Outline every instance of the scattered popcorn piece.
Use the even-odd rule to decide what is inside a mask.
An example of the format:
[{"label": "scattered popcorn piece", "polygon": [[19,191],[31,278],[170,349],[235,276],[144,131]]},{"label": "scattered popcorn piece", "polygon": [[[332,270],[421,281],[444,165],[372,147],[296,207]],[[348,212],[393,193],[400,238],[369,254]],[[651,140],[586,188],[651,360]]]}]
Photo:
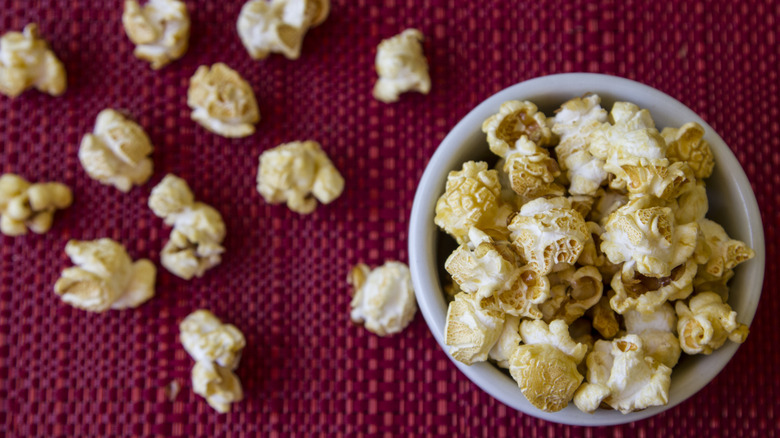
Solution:
[{"label": "scattered popcorn piece", "polygon": [[196,363],[192,370],[192,381],[193,391],[206,399],[209,405],[219,413],[226,413],[230,411],[232,403],[238,402],[243,399],[243,393],[240,381],[231,369],[219,365],[212,362],[205,361],[201,361]]},{"label": "scattered popcorn piece", "polygon": [[488,354],[488,357],[496,362],[499,367],[507,369],[510,368],[510,360],[522,342],[519,332],[520,317],[511,315],[507,315],[505,321],[502,332],[499,336],[497,341]]},{"label": "scattered popcorn piece", "polygon": [[348,277],[348,281],[354,289],[354,294],[351,303],[351,318],[353,322],[364,325],[366,329],[380,336],[385,336],[398,333],[405,329],[413,319],[417,309],[416,301],[412,284],[410,271],[406,265],[400,262],[391,261],[371,271],[367,265],[361,263],[355,266]]},{"label": "scattered popcorn piece", "polygon": [[245,338],[240,330],[231,324],[223,324],[214,314],[207,310],[200,309],[187,316],[180,324],[180,340],[187,353],[197,362],[215,362],[221,366],[232,370],[236,369],[240,360],[242,351],[246,344]]},{"label": "scattered popcorn piece", "polygon": [[511,239],[532,268],[541,275],[545,275],[556,269],[574,264],[580,256],[586,242],[590,237],[590,233],[581,215],[571,208],[571,203],[568,199],[561,197],[548,199],[540,198],[526,203],[519,212],[512,217],[507,228],[511,231]]},{"label": "scattered popcorn piece", "polygon": [[450,347],[449,354],[455,359],[467,365],[487,360],[489,353],[498,340],[502,332],[505,318],[502,312],[484,308],[483,304],[493,298],[478,301],[475,294],[459,293],[449,305],[446,319],[445,332],[444,336],[446,345]]},{"label": "scattered popcorn piece", "polygon": [[601,274],[595,266],[585,266],[578,269],[571,267],[559,272],[550,274],[549,278],[552,284],[550,291],[550,298],[538,306],[542,312],[544,321],[549,322],[559,319],[570,325],[598,302],[602,296],[603,286]]},{"label": "scattered popcorn piece", "polygon": [[221,245],[226,233],[225,225],[219,212],[210,206],[200,202],[194,202],[194,197],[185,180],[169,174],[153,189],[148,202],[150,207],[157,216],[163,218],[166,224],[174,226],[170,238],[161,252],[161,263],[167,270],[183,279],[188,280],[194,276],[200,277],[209,269],[219,264],[224,249]]},{"label": "scattered popcorn piece", "polygon": [[552,144],[554,138],[552,132],[548,126],[547,119],[543,113],[538,111],[537,106],[531,102],[513,100],[502,103],[498,113],[491,116],[483,122],[482,131],[487,134],[487,140],[491,151],[502,158],[506,157],[510,149],[520,148],[515,144],[524,136],[527,141],[539,146],[548,146]]},{"label": "scattered popcorn piece", "polygon": [[415,91],[425,94],[429,93],[431,85],[427,61],[424,55],[422,45],[423,35],[418,29],[408,29],[397,35],[382,41],[378,46],[375,64],[379,78],[373,90],[373,96],[378,100],[386,103],[390,103],[398,101],[400,93]]},{"label": "scattered popcorn piece", "polygon": [[681,347],[676,335],[677,317],[672,304],[667,302],[662,305],[653,313],[644,313],[634,310],[628,310],[623,315],[627,333],[637,335],[641,338],[647,356],[652,358],[656,361],[672,368],[677,364],[681,353]]},{"label": "scattered popcorn piece", "polygon": [[26,26],[22,32],[9,32],[0,37],[0,92],[10,97],[16,97],[26,90],[34,87],[40,91],[54,96],[58,96],[64,93],[67,85],[66,72],[63,64],[49,47],[47,42],[39,36],[37,24],[31,23]]},{"label": "scattered popcorn piece", "polygon": [[69,207],[72,203],[73,199],[71,190],[65,185],[57,182],[39,183],[32,184],[20,176],[9,173],[0,176],[0,232],[9,236],[15,236],[27,234],[28,229],[39,234],[45,233],[51,228],[55,211]]},{"label": "scattered popcorn piece", "polygon": [[558,412],[567,406],[574,396],[575,392],[583,380],[583,376],[578,372],[576,363],[572,358],[551,345],[545,344],[536,344],[532,345],[522,345],[517,348],[510,361],[510,373],[526,397],[535,407],[548,412]]},{"label": "scattered popcorn piece", "polygon": [[703,127],[695,122],[689,122],[677,129],[673,128],[664,128],[661,134],[668,146],[666,153],[667,158],[672,162],[684,162],[688,164],[693,171],[695,178],[700,179],[708,178],[712,173],[714,166],[714,157],[710,145],[703,137],[705,132]]},{"label": "scattered popcorn piece", "polygon": [[245,137],[254,133],[255,129],[254,124],[260,121],[260,114],[254,93],[250,85],[238,73],[222,63],[217,63],[209,67],[203,65],[198,68],[190,80],[187,101],[188,105],[193,109],[191,117],[209,131],[230,138]]},{"label": "scattered popcorn piece", "polygon": [[190,20],[186,5],[181,0],[150,0],[141,8],[137,0],[125,0],[125,6],[122,18],[123,25],[128,36],[135,45],[134,55],[139,59],[150,62],[152,69],[156,70],[163,67],[169,63],[182,57],[188,49],[190,30]]},{"label": "scattered popcorn piece", "polygon": [[64,269],[61,276],[54,285],[54,291],[65,302],[77,308],[95,312],[102,312],[110,308],[114,309],[135,308],[153,296],[156,273],[156,268],[148,259],[142,259],[134,263],[120,243],[108,238],[103,238],[93,241],[83,241],[71,240],[66,244],[65,252],[76,266]]},{"label": "scattered popcorn piece", "polygon": [[317,200],[324,204],[328,204],[340,196],[344,188],[344,179],[317,142],[313,141],[298,141],[279,145],[262,153],[259,158],[259,166],[257,180],[257,190],[268,203],[276,204],[285,202],[290,209],[298,213],[305,214],[313,212],[317,205]]},{"label": "scattered popcorn piece", "polygon": [[702,292],[691,298],[687,306],[684,301],[679,301],[674,305],[678,318],[677,329],[682,350],[687,354],[704,354],[708,355],[723,345],[727,339],[740,344],[745,341],[749,331],[747,326],[736,321],[736,312],[727,304],[722,302],[720,296],[713,292]]},{"label": "scattered popcorn piece", "polygon": [[693,290],[693,280],[698,268],[696,261],[691,259],[673,269],[669,276],[659,278],[646,276],[636,272],[624,263],[622,271],[615,274],[610,283],[615,294],[610,301],[611,308],[622,315],[628,310],[634,309],[644,313],[650,313],[654,312],[667,301],[687,298]]},{"label": "scattered popcorn piece", "polygon": [[514,146],[507,149],[504,170],[508,176],[511,188],[524,200],[529,200],[544,196],[562,196],[565,190],[562,186],[554,182],[556,177],[560,175],[560,171],[557,162],[550,156],[548,151],[538,146],[523,136],[516,142]]},{"label": "scattered popcorn piece", "polygon": [[86,134],[82,140],[78,155],[81,163],[88,175],[104,184],[112,185],[123,192],[127,192],[135,185],[140,185],[146,182],[153,172],[153,163],[149,156],[153,152],[153,147],[148,137],[141,126],[112,109],[105,109],[98,114],[93,134]]},{"label": "scattered popcorn piece", "polygon": [[494,170],[488,170],[487,163],[469,161],[463,164],[462,171],[451,171],[448,176],[445,193],[438,199],[435,209],[435,223],[446,232],[456,239],[459,244],[467,243],[468,233],[472,227],[476,227],[494,237],[506,237],[509,233],[506,227],[506,219],[511,212],[511,208],[500,204],[501,188],[498,178],[498,172]]},{"label": "scattered popcorn piece", "polygon": [[723,276],[724,274],[743,262],[753,258],[756,253],[742,241],[731,239],[720,225],[708,219],[701,219],[699,224],[709,247],[711,251],[711,255],[703,268],[704,273],[708,274],[712,278],[718,278]]}]

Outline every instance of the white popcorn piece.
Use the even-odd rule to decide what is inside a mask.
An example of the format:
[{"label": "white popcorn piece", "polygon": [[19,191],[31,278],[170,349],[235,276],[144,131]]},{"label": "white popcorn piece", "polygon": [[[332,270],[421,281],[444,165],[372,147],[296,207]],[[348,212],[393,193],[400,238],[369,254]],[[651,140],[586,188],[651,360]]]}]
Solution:
[{"label": "white popcorn piece", "polygon": [[122,18],[123,25],[129,38],[136,46],[134,54],[137,58],[149,62],[154,70],[160,69],[171,62],[182,57],[188,49],[190,32],[190,17],[185,3],[179,0],[149,0],[142,8],[136,0],[125,0],[124,12]]},{"label": "white popcorn piece", "polygon": [[518,269],[514,262],[513,254],[506,254],[507,248],[502,248],[495,244],[494,240],[485,233],[476,228],[471,228],[468,234],[469,242],[460,245],[445,261],[445,268],[462,290],[468,293],[473,293],[482,298],[491,297],[497,292],[510,287],[518,273]]},{"label": "white popcorn piece", "polygon": [[384,40],[379,44],[375,61],[376,70],[379,77],[373,90],[373,95],[377,100],[387,103],[397,102],[400,94],[411,91],[416,91],[426,95],[430,92],[431,84],[427,61],[424,55],[422,45],[423,35],[418,29],[408,29],[397,35]]},{"label": "white popcorn piece", "polygon": [[93,241],[83,241],[71,240],[66,244],[65,252],[76,266],[64,269],[54,286],[54,291],[65,302],[77,308],[95,312],[102,312],[111,309],[135,308],[149,299],[154,295],[154,287],[156,275],[156,268],[148,259],[141,259],[134,263],[120,243],[108,238],[103,238]]},{"label": "white popcorn piece", "polygon": [[148,202],[150,207],[157,216],[163,218],[167,224],[174,226],[169,240],[161,251],[161,263],[170,272],[185,280],[203,276],[205,271],[219,264],[224,249],[221,245],[226,233],[225,224],[219,212],[213,208],[201,202],[194,202],[194,197],[185,180],[169,174],[153,189]]},{"label": "white popcorn piece", "polygon": [[511,147],[506,152],[506,158],[504,166],[504,171],[508,176],[510,187],[524,200],[529,200],[545,196],[562,196],[566,190],[561,186],[553,181],[561,174],[557,162],[550,156],[548,151],[538,146],[523,136]]},{"label": "white popcorn piece", "polygon": [[574,341],[570,335],[568,324],[564,321],[559,319],[553,321],[548,324],[541,320],[523,320],[520,325],[520,333],[523,343],[527,345],[540,344],[550,345],[573,359],[577,365],[584,359],[588,349],[586,345]]},{"label": "white popcorn piece", "polygon": [[532,268],[541,275],[545,275],[555,270],[574,264],[580,256],[587,240],[591,238],[590,233],[581,215],[571,208],[571,203],[568,199],[561,197],[548,199],[540,198],[527,203],[510,220],[508,228],[511,232],[511,239]]},{"label": "white popcorn piece", "polygon": [[714,166],[714,156],[708,142],[702,138],[705,132],[703,127],[695,122],[689,122],[678,128],[664,128],[661,134],[668,146],[666,154],[667,158],[672,162],[684,162],[688,164],[692,170],[695,178],[700,179],[708,178],[712,173]]},{"label": "white popcorn piece", "polygon": [[10,97],[16,97],[26,90],[32,88],[54,96],[58,96],[64,93],[67,85],[66,71],[62,62],[58,59],[45,40],[40,38],[37,24],[32,23],[25,26],[23,32],[9,32],[0,37],[0,92]]},{"label": "white popcorn piece", "polygon": [[681,353],[680,343],[676,335],[677,323],[677,317],[672,304],[667,302],[659,307],[652,313],[644,313],[634,310],[629,310],[623,313],[627,334],[637,334],[641,339],[647,356],[671,368],[677,364]]},{"label": "white popcorn piece", "polygon": [[549,127],[547,118],[532,102],[512,100],[503,103],[499,108],[499,112],[491,116],[483,122],[482,131],[487,134],[487,141],[492,152],[502,158],[507,157],[508,152],[516,147],[517,142],[524,137],[529,141],[538,146],[548,146],[553,143],[554,137]]},{"label": "white popcorn piece", "polygon": [[112,185],[123,192],[127,192],[135,185],[140,185],[146,182],[153,172],[153,163],[149,156],[153,151],[153,147],[147,135],[141,126],[112,109],[105,109],[98,114],[93,134],[86,134],[83,139],[79,151],[79,160],[89,176],[107,185]]},{"label": "white popcorn piece", "polygon": [[26,234],[28,230],[38,234],[45,233],[51,228],[55,211],[69,207],[73,201],[72,191],[65,185],[57,182],[37,183],[32,184],[18,175],[8,173],[0,176],[0,232],[9,236],[17,236]]},{"label": "white popcorn piece", "polygon": [[230,370],[235,370],[238,366],[243,349],[246,344],[244,336],[240,330],[231,324],[223,324],[210,310],[200,309],[187,316],[179,325],[180,333],[180,341],[187,352],[196,362],[213,362]]},{"label": "white popcorn piece", "polygon": [[695,260],[691,259],[676,267],[671,271],[669,276],[659,278],[646,276],[636,272],[630,265],[624,263],[622,271],[615,274],[610,284],[615,294],[610,301],[611,308],[622,315],[628,310],[637,310],[643,313],[653,313],[661,306],[668,301],[683,299],[687,298],[693,290],[693,279],[696,274],[698,267]]},{"label": "white popcorn piece", "polygon": [[608,189],[601,189],[596,192],[593,208],[591,210],[587,218],[603,227],[611,214],[628,202],[628,197],[624,193],[607,188]]},{"label": "white popcorn piece", "polygon": [[510,360],[522,342],[519,332],[520,317],[507,314],[502,331],[493,347],[488,354],[489,359],[496,361],[497,365],[502,368],[508,369],[510,366]]},{"label": "white popcorn piece", "polygon": [[577,269],[571,267],[559,272],[550,274],[549,278],[552,284],[550,290],[550,298],[543,302],[539,307],[543,315],[544,321],[549,322],[559,319],[569,325],[582,316],[601,299],[603,291],[602,276],[595,266],[584,266]]},{"label": "white popcorn piece", "polygon": [[517,270],[513,281],[507,282],[508,287],[501,290],[495,295],[496,299],[494,302],[497,307],[494,307],[508,314],[533,319],[538,319],[543,316],[538,306],[547,300],[550,294],[550,282],[546,276],[538,274],[530,265],[525,265]]},{"label": "white popcorn piece", "polygon": [[187,98],[187,103],[192,109],[191,118],[208,130],[219,135],[230,138],[247,137],[255,132],[255,124],[260,121],[260,115],[254,92],[248,82],[244,79],[234,70],[222,63],[216,63],[210,67],[203,65],[199,67],[191,78]]},{"label": "white popcorn piece", "polygon": [[380,336],[386,336],[401,332],[412,322],[417,309],[409,268],[404,264],[393,260],[373,270],[364,264],[357,264],[350,273],[348,280],[354,289],[350,315],[353,322],[364,325],[366,329]]},{"label": "white popcorn piece", "polygon": [[344,179],[318,143],[314,141],[294,142],[286,143],[265,151],[260,155],[257,182],[257,190],[267,202],[272,204],[285,203],[292,210],[301,214],[308,214],[314,211],[318,201],[324,204],[329,204],[339,197],[344,188]]},{"label": "white popcorn piece", "polygon": [[709,202],[707,196],[706,187],[702,182],[691,186],[677,197],[670,205],[674,212],[675,220],[677,224],[684,224],[694,222],[699,222],[703,220],[709,208]]},{"label": "white popcorn piece", "polygon": [[727,339],[740,344],[745,341],[749,331],[748,327],[736,321],[737,314],[730,306],[722,301],[720,296],[713,292],[703,292],[692,297],[687,305],[684,301],[679,301],[674,305],[678,318],[677,328],[682,349],[686,354],[710,354],[724,344]]},{"label": "white popcorn piece", "polygon": [[706,262],[706,265],[701,268],[704,272],[711,279],[722,277],[726,273],[741,263],[751,259],[755,256],[755,252],[743,242],[738,240],[732,239],[727,235],[723,227],[713,221],[707,219],[703,219],[698,222],[704,235],[705,240],[712,253]]},{"label": "white popcorn piece", "polygon": [[444,337],[446,345],[450,347],[449,354],[455,359],[467,365],[487,360],[489,353],[498,340],[502,332],[505,317],[502,312],[486,308],[486,303],[494,298],[490,298],[479,301],[475,294],[459,293],[449,305],[446,320]]},{"label": "white popcorn piece", "polygon": [[240,381],[231,369],[208,361],[201,361],[196,363],[192,370],[192,386],[195,393],[205,398],[211,407],[220,413],[226,413],[230,411],[232,403],[240,402],[243,398],[243,392]]}]

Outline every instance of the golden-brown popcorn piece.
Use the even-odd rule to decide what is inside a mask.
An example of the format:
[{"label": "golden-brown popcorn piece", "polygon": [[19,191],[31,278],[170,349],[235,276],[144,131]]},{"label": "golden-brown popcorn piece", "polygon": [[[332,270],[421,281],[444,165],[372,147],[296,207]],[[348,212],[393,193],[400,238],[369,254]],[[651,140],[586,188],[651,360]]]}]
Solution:
[{"label": "golden-brown popcorn piece", "polygon": [[711,254],[705,266],[700,269],[711,278],[718,278],[723,276],[724,274],[743,262],[753,258],[756,253],[742,241],[731,239],[720,225],[708,219],[702,219],[698,222],[704,235],[705,240],[710,249]]},{"label": "golden-brown popcorn piece", "polygon": [[661,133],[668,146],[666,153],[667,158],[672,162],[684,162],[688,164],[693,171],[695,178],[700,179],[708,178],[712,173],[714,166],[714,157],[709,143],[703,139],[705,132],[703,127],[695,122],[689,122],[678,128],[665,127]]},{"label": "golden-brown popcorn piece", "polygon": [[620,326],[615,313],[609,305],[610,296],[606,295],[602,295],[600,299],[588,312],[592,320],[592,327],[597,330],[602,337],[606,339],[611,339],[615,337],[620,329]]},{"label": "golden-brown popcorn piece", "polygon": [[231,324],[224,324],[214,314],[207,310],[200,309],[187,316],[179,325],[180,333],[180,341],[187,352],[196,362],[214,362],[221,366],[234,371],[239,363],[243,349],[246,344],[244,336],[238,328]]},{"label": "golden-brown popcorn piece", "polygon": [[376,70],[379,77],[373,89],[373,95],[377,100],[387,103],[397,102],[400,94],[411,91],[416,91],[426,95],[430,92],[431,82],[428,70],[428,64],[423,52],[422,42],[424,36],[418,29],[408,29],[399,34],[384,40],[379,44],[375,61]]},{"label": "golden-brown popcorn piece", "polygon": [[495,344],[501,334],[504,323],[504,316],[502,312],[484,308],[485,300],[479,301],[475,294],[459,293],[449,305],[446,320],[444,337],[446,345],[450,347],[449,354],[455,359],[467,365],[487,360],[488,354]]},{"label": "golden-brown popcorn piece", "polygon": [[195,393],[205,398],[210,406],[218,412],[223,413],[229,412],[231,408],[231,404],[243,400],[243,393],[240,381],[230,368],[221,366],[215,363],[207,361],[198,361],[192,369],[192,386]]},{"label": "golden-brown popcorn piece", "polygon": [[410,324],[414,317],[417,307],[409,269],[406,265],[400,262],[390,261],[372,271],[367,265],[361,263],[355,266],[351,272],[348,280],[354,289],[350,316],[353,322],[364,325],[366,329],[380,336],[385,336],[401,332]]},{"label": "golden-brown popcorn piece", "polygon": [[234,70],[222,63],[217,63],[209,67],[203,65],[198,68],[190,80],[190,85],[188,90],[187,103],[192,109],[191,118],[210,131],[228,138],[247,137],[255,132],[255,124],[261,119],[255,95],[249,83],[245,80]]},{"label": "golden-brown popcorn piece", "polygon": [[123,192],[127,192],[135,185],[140,185],[146,182],[153,172],[153,163],[149,156],[153,151],[153,147],[147,135],[141,126],[112,109],[105,109],[98,114],[93,134],[86,134],[83,139],[79,151],[79,160],[89,176],[107,185],[112,185]]},{"label": "golden-brown popcorn piece", "polygon": [[602,277],[603,281],[607,282],[611,279],[613,275],[621,269],[621,265],[611,263],[604,253],[601,250],[601,235],[604,229],[596,223],[588,221],[586,225],[590,233],[590,238],[586,241],[582,252],[577,262],[578,265],[585,266],[592,266],[598,269]]},{"label": "golden-brown popcorn piece", "polygon": [[13,97],[20,95],[23,91],[34,87],[40,91],[55,96],[63,94],[67,85],[66,72],[64,66],[49,47],[47,42],[39,36],[37,24],[31,23],[26,26],[22,32],[9,32],[0,37],[0,93]]},{"label": "golden-brown popcorn piece", "polygon": [[243,6],[238,18],[237,29],[242,42],[252,58],[257,60],[266,58],[272,53],[279,53],[292,60],[299,59],[304,37],[309,28],[321,24],[327,18],[330,8],[330,0],[274,0],[270,2],[263,0],[253,0],[248,2]]},{"label": "golden-brown popcorn piece", "polygon": [[661,199],[668,200],[674,199],[691,186],[695,184],[695,178],[690,167],[685,162],[678,162],[670,164],[664,160],[657,160],[652,164],[645,163],[641,160],[626,160],[620,167],[623,173],[625,181],[625,186],[630,196],[651,195]]},{"label": "golden-brown popcorn piece", "polygon": [[578,372],[576,363],[572,358],[551,345],[547,344],[520,345],[510,359],[510,372],[525,396],[535,407],[548,412],[556,412],[565,408],[574,396],[575,392],[583,380],[583,376]]},{"label": "golden-brown popcorn piece", "polygon": [[550,146],[555,140],[544,113],[538,111],[537,106],[531,102],[512,100],[503,103],[499,108],[499,112],[491,116],[483,122],[482,131],[487,134],[487,140],[492,152],[501,157],[506,157],[509,150],[515,148],[516,144],[522,137],[538,146]]},{"label": "golden-brown popcorn piece", "polygon": [[540,198],[527,203],[510,219],[508,228],[511,232],[511,240],[534,270],[541,275],[545,275],[565,265],[573,265],[580,256],[586,242],[590,237],[590,233],[581,215],[571,208],[571,204],[568,199],[561,197],[548,199]]},{"label": "golden-brown popcorn piece", "polygon": [[553,321],[548,324],[541,320],[523,320],[520,325],[520,333],[523,343],[528,345],[537,344],[544,344],[552,346],[565,354],[574,360],[575,364],[579,364],[585,357],[589,348],[584,344],[578,343],[573,340],[569,331],[568,325],[562,320],[558,319]]},{"label": "golden-brown popcorn piece", "polygon": [[542,317],[542,313],[537,306],[549,298],[550,290],[550,283],[546,276],[538,274],[530,265],[526,265],[517,269],[513,280],[511,280],[507,283],[508,287],[501,290],[495,295],[497,308],[509,315],[513,315],[527,318],[538,319]]},{"label": "golden-brown popcorn piece", "polygon": [[54,211],[69,207],[72,203],[73,199],[71,190],[65,185],[57,182],[37,183],[31,184],[23,178],[11,173],[0,176],[0,232],[9,236],[16,236],[26,234],[28,229],[39,234],[47,232],[52,226]]},{"label": "golden-brown popcorn piece", "polygon": [[509,233],[506,227],[506,218],[512,210],[501,204],[501,188],[498,178],[498,171],[490,170],[485,162],[468,161],[464,163],[462,169],[458,171],[451,171],[448,175],[445,192],[438,200],[435,209],[436,215],[433,222],[454,238],[460,244],[467,242],[469,229],[476,227],[495,238],[506,237]]},{"label": "golden-brown popcorn piece", "polygon": [[572,204],[572,208],[578,212],[583,218],[587,218],[593,208],[596,201],[596,197],[587,195],[572,195],[567,197]]},{"label": "golden-brown popcorn piece", "polygon": [[637,335],[641,338],[647,356],[671,368],[677,364],[681,353],[681,347],[676,335],[677,321],[677,316],[671,303],[667,302],[660,306],[652,313],[644,313],[634,310],[627,310],[623,315],[627,333]]},{"label": "golden-brown popcorn piece", "polygon": [[318,143],[314,141],[294,142],[286,143],[265,151],[260,155],[257,182],[257,190],[268,203],[276,204],[285,202],[290,209],[298,213],[305,214],[313,212],[317,205],[317,201],[327,205],[340,196],[344,188],[344,179]]},{"label": "golden-brown popcorn piece", "polygon": [[570,325],[601,299],[603,291],[602,276],[595,266],[585,266],[578,269],[571,267],[559,272],[550,274],[549,278],[553,284],[550,289],[550,298],[538,306],[542,312],[544,321],[549,322],[559,319]]},{"label": "golden-brown popcorn piece", "polygon": [[167,270],[183,279],[188,280],[195,276],[200,277],[209,269],[219,264],[224,249],[221,245],[226,233],[225,224],[219,212],[213,208],[201,202],[193,202],[193,195],[185,180],[169,174],[152,190],[148,203],[155,214],[165,220],[166,224],[174,226],[170,238],[161,252],[161,263]]},{"label": "golden-brown popcorn piece", "polygon": [[125,6],[122,18],[123,25],[129,38],[136,46],[134,54],[137,58],[150,62],[152,69],[156,70],[163,67],[169,63],[182,57],[188,49],[190,30],[190,18],[186,5],[181,0],[149,0],[142,8],[136,0],[125,0]]},{"label": "golden-brown popcorn piece", "polygon": [[703,292],[692,297],[687,305],[683,301],[679,301],[674,305],[678,318],[677,327],[681,348],[687,354],[704,354],[708,355],[723,345],[727,339],[740,344],[745,341],[749,331],[748,327],[736,321],[737,313],[727,304],[721,301],[721,297],[713,292]]},{"label": "golden-brown popcorn piece", "polygon": [[691,259],[673,269],[669,276],[657,278],[643,275],[626,266],[612,278],[611,285],[615,294],[610,301],[612,309],[621,314],[633,309],[637,310],[643,313],[650,313],[654,312],[667,301],[687,298],[693,290],[693,279],[698,268],[695,260]]},{"label": "golden-brown popcorn piece", "polygon": [[520,317],[512,315],[507,315],[505,321],[502,331],[497,341],[488,354],[489,359],[494,360],[499,367],[507,369],[510,367],[510,359],[522,342],[519,332]]},{"label": "golden-brown popcorn piece", "polygon": [[565,190],[562,186],[554,182],[556,177],[560,175],[560,171],[557,162],[550,156],[548,151],[538,146],[523,136],[511,147],[507,149],[504,170],[508,176],[511,188],[524,200],[529,200],[545,196],[562,196]]},{"label": "golden-brown popcorn piece", "polygon": [[650,196],[643,196],[632,200],[612,213],[605,224],[605,231],[602,235],[601,248],[612,263],[626,262],[624,269],[635,267],[638,272],[644,275],[658,278],[670,276],[672,269],[682,264],[692,256],[697,244],[699,228],[696,223],[676,225],[671,207],[664,206]]},{"label": "golden-brown popcorn piece", "polygon": [[64,269],[54,288],[55,292],[65,302],[75,307],[94,312],[102,312],[110,308],[115,309],[134,308],[151,298],[154,294],[154,288],[156,269],[148,259],[142,259],[133,263],[123,246],[119,243],[107,237],[93,241],[83,241],[71,240],[66,244],[65,252],[76,266]]}]

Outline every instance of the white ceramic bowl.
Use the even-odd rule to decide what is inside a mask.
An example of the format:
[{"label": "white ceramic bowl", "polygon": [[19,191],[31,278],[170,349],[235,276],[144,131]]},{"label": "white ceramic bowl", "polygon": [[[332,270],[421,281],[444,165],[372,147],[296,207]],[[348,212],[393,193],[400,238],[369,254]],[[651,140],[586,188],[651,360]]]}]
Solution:
[{"label": "white ceramic bowl", "polygon": [[[691,110],[675,99],[655,89],[631,80],[599,74],[574,73],[546,76],[526,81],[503,90],[484,101],[459,122],[445,138],[429,162],[417,189],[410,220],[409,245],[410,268],[419,307],[434,336],[444,350],[449,351],[443,340],[447,307],[440,278],[446,256],[456,247],[454,240],[439,230],[434,223],[434,210],[437,199],[444,191],[448,172],[461,168],[463,162],[473,159],[491,159],[485,135],[481,130],[482,121],[497,112],[502,102],[515,99],[532,101],[548,115],[568,99],[592,92],[601,95],[603,107],[610,109],[614,101],[630,101],[650,111],[659,129],[669,126],[677,127],[687,122],[696,121],[706,129],[705,138],[712,147],[716,162],[713,174],[707,181],[710,209],[707,216],[721,224],[731,237],[744,241],[755,250],[755,258],[738,267],[730,285],[732,292],[729,303],[738,313],[738,321],[749,325],[753,319],[761,293],[765,262],[764,236],[758,206],[746,175],[730,149],[712,128]],[[710,356],[683,357],[673,372],[668,405],[623,415],[619,411],[599,410],[593,414],[582,413],[572,403],[562,411],[554,413],[543,412],[530,404],[510,376],[488,362],[467,366],[454,360],[455,365],[472,381],[488,393],[505,404],[530,415],[558,423],[597,426],[626,423],[653,416],[682,402],[705,386],[720,372],[735,353],[739,346],[729,341]]]}]

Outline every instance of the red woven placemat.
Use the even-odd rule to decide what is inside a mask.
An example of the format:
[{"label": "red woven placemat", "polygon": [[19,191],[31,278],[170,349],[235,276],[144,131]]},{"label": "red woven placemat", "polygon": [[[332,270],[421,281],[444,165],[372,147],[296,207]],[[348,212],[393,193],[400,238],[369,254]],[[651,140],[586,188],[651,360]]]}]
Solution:
[{"label": "red woven placemat", "polygon": [[[335,0],[329,20],[308,33],[300,60],[292,62],[277,55],[260,62],[252,61],[241,46],[234,26],[243,1],[188,1],[193,31],[188,54],[157,73],[132,56],[133,47],[121,28],[122,1],[56,0],[4,0],[0,9],[0,33],[36,21],[69,72],[68,93],[57,99],[31,91],[16,99],[0,98],[0,172],[16,172],[30,179],[64,181],[74,189],[75,205],[59,214],[50,233],[0,240],[0,436],[235,436],[344,435],[393,436],[429,435],[506,436],[773,436],[777,435],[780,383],[775,370],[779,361],[777,244],[780,150],[778,51],[780,4],[771,0],[685,2],[603,1],[597,6],[584,1],[514,2],[499,1]],[[704,117],[733,149],[749,176],[762,210],[767,241],[767,284],[748,340],[717,379],[685,403],[651,419],[619,427],[586,429],[551,424],[517,412],[490,398],[457,371],[434,340],[420,315],[402,334],[383,340],[349,323],[346,273],[359,260],[376,266],[387,259],[406,260],[408,218],[416,185],[430,156],[451,127],[480,101],[502,88],[539,75],[576,71],[609,73],[638,80],[674,96]],[[170,231],[145,205],[151,188],[169,171],[187,179],[198,198],[222,211],[228,230],[224,262],[201,279],[185,282],[160,269],[156,297],[138,309],[94,315],[62,304],[51,287],[68,261],[63,251],[66,240],[111,237],[124,243],[133,257],[150,257],[156,262]],[[265,203],[254,189],[258,154],[280,143],[307,138],[319,140],[348,182],[342,198],[306,217]],[[247,397],[228,415],[218,415],[190,390],[192,361],[177,341],[178,322],[191,311],[204,306],[243,330],[248,342],[238,371]],[[126,110],[145,127],[156,147],[153,180],[126,195],[87,178],[76,157],[80,138],[93,127],[96,114],[106,106]],[[230,141],[209,133],[190,120],[186,99],[188,80],[198,65],[223,61],[238,71],[255,87],[263,117],[255,136]],[[392,106],[371,99],[377,42],[408,27],[422,29],[434,87],[428,96],[409,94]],[[165,388],[175,380],[183,388],[172,401]]]}]

